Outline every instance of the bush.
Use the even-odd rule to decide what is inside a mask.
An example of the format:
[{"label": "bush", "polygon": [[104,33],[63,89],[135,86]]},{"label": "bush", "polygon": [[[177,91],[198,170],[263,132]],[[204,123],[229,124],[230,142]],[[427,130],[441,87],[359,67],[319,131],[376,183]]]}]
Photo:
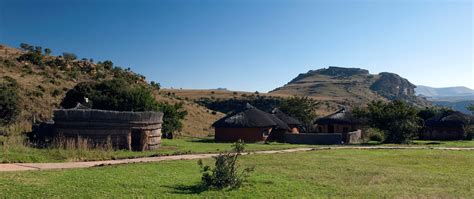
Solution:
[{"label": "bush", "polygon": [[[164,113],[163,124],[163,130],[164,134],[177,132],[181,130],[183,126],[182,121],[188,113],[183,107],[183,103],[179,103],[172,105],[164,103],[158,103],[155,99],[150,88],[143,85],[136,84],[120,79],[116,79],[112,80],[107,80],[99,83],[89,82],[78,83],[75,87],[67,92],[65,98],[61,101],[61,106],[65,108],[73,108],[79,103],[95,109],[122,111],[160,111]],[[85,98],[88,98],[89,102],[85,103]]]},{"label": "bush", "polygon": [[42,66],[43,64],[43,55],[41,53],[35,52],[29,52],[22,55],[18,58],[18,61],[24,61],[37,65]]},{"label": "bush", "polygon": [[9,124],[15,121],[19,115],[21,110],[20,103],[20,99],[18,95],[19,89],[18,84],[14,80],[12,81],[7,82],[9,83],[4,83],[0,84],[0,124],[5,125]]},{"label": "bush", "polygon": [[368,140],[373,141],[382,142],[384,139],[384,133],[378,129],[374,128],[370,128],[365,132],[367,133],[366,136],[368,139]]},{"label": "bush", "polygon": [[246,168],[239,173],[238,165],[237,162],[238,158],[244,150],[245,144],[240,140],[233,145],[233,151],[225,153],[220,153],[218,156],[214,157],[215,161],[215,167],[211,169],[211,167],[203,164],[201,159],[198,162],[198,164],[201,168],[202,178],[202,182],[205,187],[210,188],[215,188],[219,189],[228,188],[237,188],[241,186],[245,179],[255,168]]}]

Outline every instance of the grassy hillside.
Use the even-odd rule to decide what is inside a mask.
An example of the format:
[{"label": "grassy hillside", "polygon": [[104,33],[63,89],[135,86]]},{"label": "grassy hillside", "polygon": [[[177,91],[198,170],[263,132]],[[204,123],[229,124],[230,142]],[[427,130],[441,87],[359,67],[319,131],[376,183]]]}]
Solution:
[{"label": "grassy hillside", "polygon": [[[57,56],[43,55],[42,63],[38,63],[34,64],[29,61],[24,61],[19,58],[28,53],[27,51],[14,48],[3,45],[0,45],[0,83],[12,81],[17,82],[18,86],[19,101],[21,109],[20,115],[12,125],[0,128],[12,133],[19,132],[24,132],[30,130],[33,119],[40,121],[51,120],[53,109],[58,108],[61,100],[69,89],[73,88],[77,83],[90,81],[95,82],[119,77],[128,79],[131,83],[142,84],[148,84],[143,76],[135,73],[129,69],[123,69],[120,67],[112,67],[104,62],[92,62],[86,59],[78,60],[67,60],[61,56]],[[179,99],[168,96],[163,92],[155,91],[155,96],[158,101],[167,102],[172,104],[180,102],[184,102],[184,107],[188,112],[183,130],[180,134],[194,136],[201,136],[210,134],[213,130],[209,127],[214,121],[223,116],[219,113],[213,114],[206,108],[197,104],[190,100]]]},{"label": "grassy hillside", "polygon": [[409,102],[414,105],[423,106],[430,105],[427,101],[416,97],[414,90],[415,86],[405,79],[395,74],[391,73],[370,74],[367,70],[355,68],[332,67],[306,72],[301,74],[289,82],[289,83],[270,92],[272,94],[310,96],[319,99],[332,101],[339,104],[351,106],[363,105],[373,100],[380,100],[384,101],[388,100],[399,99]]}]

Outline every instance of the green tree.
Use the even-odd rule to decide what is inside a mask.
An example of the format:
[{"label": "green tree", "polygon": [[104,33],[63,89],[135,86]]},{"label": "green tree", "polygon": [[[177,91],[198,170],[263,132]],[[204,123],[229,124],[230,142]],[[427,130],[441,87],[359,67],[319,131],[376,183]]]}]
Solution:
[{"label": "green tree", "polygon": [[[107,80],[99,83],[89,82],[80,83],[66,93],[65,98],[61,101],[61,106],[65,108],[74,108],[78,102],[95,109],[122,111],[160,111],[164,113],[163,124],[163,130],[164,134],[173,133],[181,130],[183,126],[182,121],[188,113],[183,107],[183,104],[180,103],[172,105],[165,103],[158,103],[155,99],[149,86],[142,85],[123,79],[116,79],[112,80]],[[84,98],[86,98],[90,101],[87,104]]]},{"label": "green tree", "polygon": [[374,101],[370,103],[366,109],[357,108],[353,111],[356,116],[361,117],[367,118],[370,126],[374,127],[383,131],[385,136],[384,141],[386,143],[406,143],[415,136],[418,131],[420,127],[420,119],[417,114],[418,113],[417,109],[409,105],[404,102],[399,100],[397,100],[390,102],[386,103],[381,101]]},{"label": "green tree", "polygon": [[73,53],[64,52],[63,54],[63,58],[65,59],[68,64],[69,62],[77,59],[77,56]]},{"label": "green tree", "polygon": [[304,125],[302,130],[307,131],[311,131],[312,129],[313,123],[317,116],[316,110],[319,108],[320,103],[308,97],[302,97],[294,96],[283,100],[280,104],[280,110],[289,115],[299,120]]},{"label": "green tree", "polygon": [[49,48],[45,48],[44,51],[45,55],[50,55],[52,52],[53,51]]},{"label": "green tree", "polygon": [[20,99],[18,94],[19,90],[19,89],[18,85],[14,79],[10,78],[4,78],[8,81],[5,83],[0,84],[0,124],[2,125],[6,125],[11,123],[16,120],[19,115],[21,110],[20,103]]},{"label": "green tree", "polygon": [[26,51],[31,52],[34,50],[34,47],[30,45],[25,43],[21,43],[20,46],[21,49]]},{"label": "green tree", "polygon": [[471,105],[467,106],[467,108],[470,112],[471,111],[472,114],[474,114],[474,104],[469,104]]},{"label": "green tree", "polygon": [[41,66],[43,65],[43,55],[40,53],[35,52],[37,51],[33,51],[23,54],[19,57],[18,56],[18,61],[26,61],[31,63],[34,64]]},{"label": "green tree", "polygon": [[108,60],[104,61],[103,63],[101,63],[104,68],[108,70],[112,69],[114,65],[112,61]]}]

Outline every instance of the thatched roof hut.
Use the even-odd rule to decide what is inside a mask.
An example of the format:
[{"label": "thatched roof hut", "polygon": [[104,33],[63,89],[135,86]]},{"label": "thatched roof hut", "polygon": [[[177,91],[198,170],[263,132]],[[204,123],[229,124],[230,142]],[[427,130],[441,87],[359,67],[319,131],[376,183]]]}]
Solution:
[{"label": "thatched roof hut", "polygon": [[250,104],[246,104],[244,107],[234,112],[215,122],[212,126],[215,128],[262,128],[273,127],[278,125],[273,117],[269,114],[256,108]]},{"label": "thatched roof hut", "polygon": [[274,109],[273,109],[271,113],[278,118],[287,124],[287,125],[292,126],[297,126],[301,125],[301,122],[298,120],[290,116],[289,116],[280,110],[281,109],[276,108]]},{"label": "thatched roof hut", "polygon": [[425,125],[434,127],[439,126],[451,127],[462,126],[468,125],[474,123],[472,116],[467,115],[458,111],[445,111],[445,112],[438,114],[431,118],[427,120],[426,119]]},{"label": "thatched roof hut", "polygon": [[218,141],[231,142],[236,141],[240,139],[246,142],[254,142],[261,141],[265,140],[270,133],[278,131],[286,132],[290,130],[290,127],[283,121],[273,115],[260,110],[249,104],[247,104],[244,107],[215,122],[213,126],[215,129],[215,140]]},{"label": "thatched roof hut", "polygon": [[330,124],[351,124],[349,125],[356,124],[363,124],[364,122],[364,120],[356,117],[349,111],[344,108],[341,109],[334,113],[321,118],[315,121],[315,124],[323,125]]},{"label": "thatched roof hut", "polygon": [[420,136],[421,139],[432,140],[458,140],[465,139],[468,135],[469,128],[474,124],[474,119],[473,117],[457,111],[447,111],[436,115],[433,117],[425,121],[425,125]]}]

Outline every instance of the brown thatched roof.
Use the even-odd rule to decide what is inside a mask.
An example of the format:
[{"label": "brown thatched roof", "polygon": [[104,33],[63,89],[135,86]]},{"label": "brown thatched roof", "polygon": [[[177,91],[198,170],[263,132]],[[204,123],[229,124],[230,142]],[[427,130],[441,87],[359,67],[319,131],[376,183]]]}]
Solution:
[{"label": "brown thatched roof", "polygon": [[284,122],[288,125],[301,125],[301,122],[294,118],[289,116],[280,110],[281,109],[276,108],[272,110],[272,114]]},{"label": "brown thatched roof", "polygon": [[275,129],[280,130],[286,130],[290,131],[291,130],[289,126],[285,122],[274,115],[272,114],[268,114],[277,125],[277,126],[274,127]]},{"label": "brown thatched roof", "polygon": [[430,127],[441,126],[448,126],[452,127],[453,126],[461,126],[468,125],[474,123],[474,121],[473,117],[465,114],[458,111],[446,111],[441,113],[425,121],[426,126],[432,126]]},{"label": "brown thatched roof", "polygon": [[321,124],[319,125],[330,124],[363,124],[364,122],[364,120],[359,118],[357,118],[349,111],[344,108],[336,112],[327,116],[321,118],[315,121],[315,124]]},{"label": "brown thatched roof", "polygon": [[272,115],[258,109],[249,104],[240,109],[226,116],[215,122],[212,126],[216,128],[257,128],[274,127],[278,125]]}]

